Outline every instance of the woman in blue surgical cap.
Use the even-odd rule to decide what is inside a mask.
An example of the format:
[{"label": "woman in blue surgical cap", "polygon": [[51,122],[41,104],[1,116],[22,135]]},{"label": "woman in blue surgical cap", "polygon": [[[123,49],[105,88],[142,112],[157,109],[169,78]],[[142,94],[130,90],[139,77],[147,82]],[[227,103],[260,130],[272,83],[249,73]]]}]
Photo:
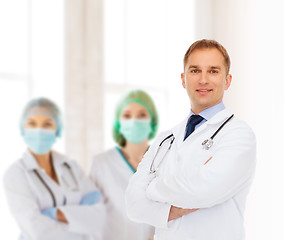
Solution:
[{"label": "woman in blue surgical cap", "polygon": [[158,115],[154,104],[151,98],[146,92],[140,90],[136,90],[130,92],[123,97],[117,105],[113,127],[113,137],[118,146],[98,155],[94,156],[90,170],[90,177],[99,188],[102,193],[107,210],[107,218],[103,234],[103,240],[145,240],[152,239],[155,230],[149,225],[135,223],[129,220],[126,214],[124,193],[131,177],[135,172],[142,158],[149,146],[149,140],[155,136],[158,124]]},{"label": "woman in blue surgical cap", "polygon": [[28,148],[21,158],[12,165],[6,172],[4,178],[4,186],[10,209],[21,230],[21,235],[20,239],[29,240],[77,240],[100,239],[100,229],[104,223],[105,215],[105,209],[102,201],[100,192],[96,190],[95,186],[85,175],[78,165],[67,157],[51,149],[53,145],[62,132],[62,121],[60,112],[57,106],[51,100],[44,98],[38,98],[30,101],[25,108],[22,115],[20,123],[20,128],[22,136]]}]

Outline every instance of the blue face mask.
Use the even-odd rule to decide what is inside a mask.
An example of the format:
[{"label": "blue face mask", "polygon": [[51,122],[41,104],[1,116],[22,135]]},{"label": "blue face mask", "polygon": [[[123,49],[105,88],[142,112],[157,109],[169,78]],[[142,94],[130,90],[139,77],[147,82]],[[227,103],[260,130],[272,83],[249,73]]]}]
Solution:
[{"label": "blue face mask", "polygon": [[37,154],[44,154],[50,151],[53,144],[55,143],[56,139],[56,130],[49,130],[41,128],[34,128],[30,129],[24,129],[24,133],[23,137],[25,142],[32,151],[33,152]]},{"label": "blue face mask", "polygon": [[144,140],[148,138],[150,133],[151,133],[151,120],[149,119],[145,120],[141,120],[137,119],[133,118],[135,119],[125,120],[121,120],[120,123],[120,131],[121,133],[125,138],[128,141],[135,144],[143,142]]}]

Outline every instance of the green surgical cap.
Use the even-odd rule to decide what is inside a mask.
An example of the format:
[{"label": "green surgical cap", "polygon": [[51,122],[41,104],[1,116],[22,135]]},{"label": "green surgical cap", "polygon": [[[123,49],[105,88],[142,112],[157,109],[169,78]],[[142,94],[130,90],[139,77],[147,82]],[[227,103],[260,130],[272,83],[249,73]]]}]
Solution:
[{"label": "green surgical cap", "polygon": [[157,131],[158,125],[158,116],[156,108],[152,99],[147,93],[141,90],[134,90],[129,92],[118,102],[118,103],[116,107],[115,116],[113,127],[113,137],[116,143],[117,142],[121,147],[125,146],[126,142],[126,140],[120,132],[120,119],[121,113],[126,106],[131,103],[135,102],[141,105],[146,108],[151,118],[151,131],[148,138],[149,140],[153,138],[154,138],[155,135]]},{"label": "green surgical cap", "polygon": [[23,111],[20,120],[20,131],[23,136],[24,130],[24,126],[26,122],[26,121],[30,116],[37,115],[43,115],[48,117],[53,120],[53,121],[56,126],[56,135],[60,137],[62,132],[63,125],[62,121],[62,117],[59,109],[55,103],[48,99],[43,97],[39,97],[31,100],[28,102]]}]

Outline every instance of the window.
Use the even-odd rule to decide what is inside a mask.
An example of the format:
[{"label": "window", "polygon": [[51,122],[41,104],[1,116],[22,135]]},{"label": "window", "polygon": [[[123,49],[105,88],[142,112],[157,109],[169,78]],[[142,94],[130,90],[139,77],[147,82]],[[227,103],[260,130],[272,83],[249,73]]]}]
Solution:
[{"label": "window", "polygon": [[[5,171],[12,162],[20,158],[25,148],[25,146],[20,136],[18,126],[20,114],[25,104],[30,98],[40,96],[45,96],[54,100],[62,109],[63,103],[63,9],[64,1],[53,0],[49,1],[29,0],[11,0],[0,2],[0,27],[1,31],[0,46],[0,97],[1,121],[0,130],[2,138],[0,140],[2,161],[0,161],[0,178],[3,179],[3,175]],[[8,209],[3,207],[0,218],[2,226],[7,226],[1,230],[0,239],[17,239],[20,233],[17,226]],[[8,206],[3,191],[3,187],[0,190],[0,206]],[[64,141],[61,139],[55,148],[62,150]]]},{"label": "window", "polygon": [[159,131],[166,130],[179,122],[182,118],[186,117],[185,113],[189,112],[189,102],[187,96],[181,85],[180,74],[183,70],[183,56],[187,49],[194,39],[194,0],[170,0],[166,1],[160,0],[153,1],[149,0],[142,1],[134,0],[104,0],[104,52],[105,60],[104,64],[105,84],[105,148],[113,147],[113,142],[111,132],[115,106],[119,98],[127,91],[133,89],[143,89],[153,97],[159,113],[160,121]]}]

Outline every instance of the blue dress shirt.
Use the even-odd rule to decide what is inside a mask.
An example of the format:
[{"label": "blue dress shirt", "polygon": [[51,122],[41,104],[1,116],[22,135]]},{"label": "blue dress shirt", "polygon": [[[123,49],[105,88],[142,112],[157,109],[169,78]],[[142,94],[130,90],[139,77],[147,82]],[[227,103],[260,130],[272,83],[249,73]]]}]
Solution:
[{"label": "blue dress shirt", "polygon": [[[199,115],[203,117],[204,118],[200,123],[195,126],[195,130],[196,129],[200,126],[205,122],[212,118],[212,117],[220,111],[224,110],[225,108],[225,107],[222,101],[221,102],[215,105],[204,110],[197,115]],[[189,118],[193,115],[194,115],[194,114],[191,109],[190,113]]]}]

